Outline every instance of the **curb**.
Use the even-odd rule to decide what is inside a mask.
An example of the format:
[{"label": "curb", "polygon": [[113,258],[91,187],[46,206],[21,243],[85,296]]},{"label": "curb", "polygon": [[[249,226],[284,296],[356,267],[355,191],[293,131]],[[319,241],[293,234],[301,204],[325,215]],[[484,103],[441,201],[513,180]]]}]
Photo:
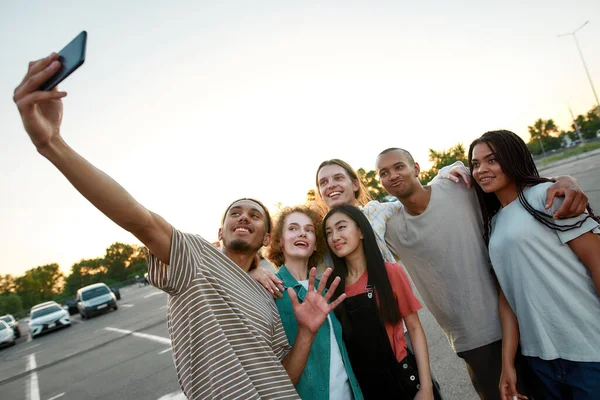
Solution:
[{"label": "curb", "polygon": [[561,160],[556,161],[547,165],[542,166],[538,166],[538,172],[542,173],[541,172],[548,169],[566,164],[571,163],[575,161],[591,157],[600,154],[600,149],[597,149],[590,151]]}]

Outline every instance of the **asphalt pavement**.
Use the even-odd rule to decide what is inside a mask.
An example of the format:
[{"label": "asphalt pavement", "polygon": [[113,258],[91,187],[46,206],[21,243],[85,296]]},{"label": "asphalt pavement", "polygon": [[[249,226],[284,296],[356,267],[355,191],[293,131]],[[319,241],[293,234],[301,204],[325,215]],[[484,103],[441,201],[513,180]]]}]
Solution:
[{"label": "asphalt pavement", "polygon": [[26,330],[16,345],[0,351],[0,398],[33,400],[130,399],[165,399],[184,398],[180,393],[173,362],[166,321],[166,307],[167,295],[151,286],[133,287],[121,290],[122,300],[118,302],[119,309],[84,321],[77,315],[72,316],[72,326],[31,339]]},{"label": "asphalt pavement", "polygon": [[[111,311],[83,322],[78,315],[72,316],[72,327],[53,332],[32,340],[21,323],[24,335],[17,341],[17,345],[0,350],[0,399],[48,400],[117,399],[183,400],[176,377],[166,322],[166,309],[167,295],[150,286],[134,286],[121,290],[122,297],[117,311]],[[420,316],[428,340],[432,370],[440,383],[445,400],[474,400],[478,398],[471,385],[464,363],[451,349],[445,336],[428,310],[422,309]],[[539,169],[542,176],[570,175],[576,178],[588,196],[592,206],[600,215],[600,151]]]}]

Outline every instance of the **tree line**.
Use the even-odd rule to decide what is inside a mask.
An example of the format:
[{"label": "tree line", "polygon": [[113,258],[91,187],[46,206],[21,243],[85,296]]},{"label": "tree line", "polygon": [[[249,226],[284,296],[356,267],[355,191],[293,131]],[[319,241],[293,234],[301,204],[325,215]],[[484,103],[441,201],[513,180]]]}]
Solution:
[{"label": "tree line", "polygon": [[[106,249],[105,256],[93,259],[84,259],[72,266],[69,275],[65,276],[60,272],[59,264],[54,263],[30,269],[22,276],[0,275],[0,315],[6,313],[15,314],[29,309],[32,305],[49,300],[60,301],[75,295],[77,289],[93,283],[104,282],[110,285],[116,283],[125,281],[144,274],[147,270],[145,247],[116,242]],[[560,130],[552,119],[547,120],[539,119],[527,129],[531,137],[527,145],[533,155],[542,154],[542,144],[545,151],[560,148],[566,135],[573,141],[578,140],[577,128],[584,140],[595,138],[600,127],[600,117],[593,108],[585,115],[578,115],[569,131]],[[419,179],[424,186],[435,177],[441,168],[458,161],[468,164],[466,148],[462,143],[458,143],[448,149],[440,150],[429,149],[429,160],[432,164],[429,170],[421,172]],[[359,168],[357,173],[372,199],[380,201],[389,201],[391,198],[379,182],[376,171]],[[315,201],[315,189],[310,189],[307,194],[307,201]]]},{"label": "tree line", "polygon": [[[547,120],[539,119],[535,121],[533,125],[527,127],[530,137],[527,146],[533,155],[542,154],[542,144],[545,152],[560,148],[564,144],[566,136],[573,142],[579,139],[578,130],[584,140],[596,138],[600,129],[600,108],[594,107],[585,115],[578,115],[568,131],[561,130],[552,119]],[[438,151],[430,148],[428,160],[433,164],[429,170],[421,171],[419,178],[423,185],[428,184],[438,173],[441,168],[460,160],[467,167],[468,160],[466,147],[462,143],[458,143],[448,149]],[[376,171],[359,168],[357,174],[373,200],[384,201],[389,201],[390,197],[380,183]],[[316,200],[316,193],[314,189],[310,189],[307,193],[307,202]]]},{"label": "tree line", "polygon": [[0,316],[7,313],[14,314],[20,314],[28,310],[34,305],[45,301],[54,300],[60,303],[70,297],[74,297],[79,288],[95,283],[104,282],[110,286],[143,275],[148,269],[145,247],[116,242],[107,248],[104,256],[92,259],[83,259],[72,266],[68,276],[62,273],[58,264],[54,263],[36,267],[28,270],[22,276],[14,277],[10,274],[0,275]]},{"label": "tree line", "polygon": [[530,139],[527,145],[531,153],[535,155],[541,154],[545,151],[549,151],[561,148],[567,140],[575,142],[580,139],[579,134],[583,140],[587,140],[595,138],[600,130],[600,115],[595,106],[585,115],[579,115],[575,118],[568,131],[561,130],[552,119],[545,120],[540,118],[532,125],[527,127]]}]

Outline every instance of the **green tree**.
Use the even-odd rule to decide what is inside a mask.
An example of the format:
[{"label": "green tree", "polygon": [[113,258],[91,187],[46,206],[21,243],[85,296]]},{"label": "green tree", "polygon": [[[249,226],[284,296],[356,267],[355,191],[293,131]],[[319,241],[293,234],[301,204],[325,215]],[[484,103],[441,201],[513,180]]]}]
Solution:
[{"label": "green tree", "polygon": [[128,273],[127,268],[133,255],[134,251],[133,247],[130,245],[116,242],[107,248],[104,258],[105,264],[107,268],[107,279],[115,281],[122,281],[127,279]]},{"label": "green tree", "polygon": [[71,268],[71,272],[65,281],[65,292],[69,294],[75,294],[78,289],[85,286],[105,280],[107,273],[107,269],[104,258],[98,258],[94,259],[84,259],[79,262],[74,264]]},{"label": "green tree", "polygon": [[132,245],[134,251],[130,259],[128,270],[128,278],[132,278],[136,276],[142,276],[148,269],[148,253],[146,247],[142,246],[138,246]]},{"label": "green tree", "polygon": [[[597,133],[600,128],[600,118],[596,112],[594,107],[585,115],[578,115],[575,119],[576,122],[584,139],[592,139],[597,137]],[[575,130],[575,125],[574,123],[571,125],[573,130]],[[575,133],[574,140],[579,139]]]},{"label": "green tree", "polygon": [[548,151],[560,148],[562,144],[562,140],[559,137],[559,128],[552,119],[544,120],[538,118],[532,126],[528,126],[528,131],[530,135],[530,141],[526,144],[532,154],[541,154],[543,150]]},{"label": "green tree", "polygon": [[0,294],[5,294],[14,293],[16,287],[15,280],[13,276],[9,274],[5,274],[7,275],[0,275]]},{"label": "green tree", "polygon": [[23,311],[23,305],[20,296],[16,294],[13,293],[9,294],[0,296],[0,315],[9,314],[15,314],[19,313]]},{"label": "green tree", "polygon": [[60,271],[59,264],[53,263],[46,265],[37,267],[26,271],[24,275],[15,279],[15,292],[20,297],[24,308],[28,308],[37,303],[51,300],[53,296],[61,291],[64,283],[64,276]]},{"label": "green tree", "polygon": [[357,173],[360,180],[365,187],[368,193],[373,200],[377,200],[383,202],[388,195],[388,194],[382,186],[377,176],[377,173],[373,170],[366,171],[362,168],[358,168]]},{"label": "green tree", "polygon": [[457,161],[463,162],[463,164],[468,165],[468,160],[465,147],[462,143],[458,143],[447,150],[437,151],[429,148],[429,160],[432,164],[431,168],[426,171],[422,171],[419,178],[422,184],[425,185],[429,183],[438,173],[441,168],[445,166],[450,165]]}]

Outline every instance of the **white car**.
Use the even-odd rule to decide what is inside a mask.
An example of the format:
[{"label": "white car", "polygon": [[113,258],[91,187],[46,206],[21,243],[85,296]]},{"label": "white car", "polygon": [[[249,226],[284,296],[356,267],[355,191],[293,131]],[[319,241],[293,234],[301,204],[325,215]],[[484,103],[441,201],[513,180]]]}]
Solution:
[{"label": "white car", "polygon": [[20,338],[20,331],[18,325],[18,321],[16,321],[14,317],[10,314],[6,314],[6,315],[0,317],[0,320],[2,320],[7,323],[10,328],[13,329],[16,338]]},{"label": "white car", "polygon": [[35,306],[32,309],[30,316],[29,324],[31,336],[33,338],[43,333],[64,327],[70,327],[71,325],[69,313],[63,308],[57,304],[49,304],[41,307]]},{"label": "white car", "polygon": [[110,309],[117,310],[118,308],[117,299],[115,295],[105,283],[96,283],[77,290],[77,306],[82,319],[87,319]]},{"label": "white car", "polygon": [[15,340],[16,340],[14,331],[13,330],[7,323],[2,320],[0,320],[0,347],[9,346],[11,346],[15,344]]},{"label": "white car", "polygon": [[59,306],[59,304],[57,302],[53,301],[48,301],[34,305],[30,310],[30,313],[34,310],[38,308],[41,308],[53,304],[51,305],[55,305]]}]

